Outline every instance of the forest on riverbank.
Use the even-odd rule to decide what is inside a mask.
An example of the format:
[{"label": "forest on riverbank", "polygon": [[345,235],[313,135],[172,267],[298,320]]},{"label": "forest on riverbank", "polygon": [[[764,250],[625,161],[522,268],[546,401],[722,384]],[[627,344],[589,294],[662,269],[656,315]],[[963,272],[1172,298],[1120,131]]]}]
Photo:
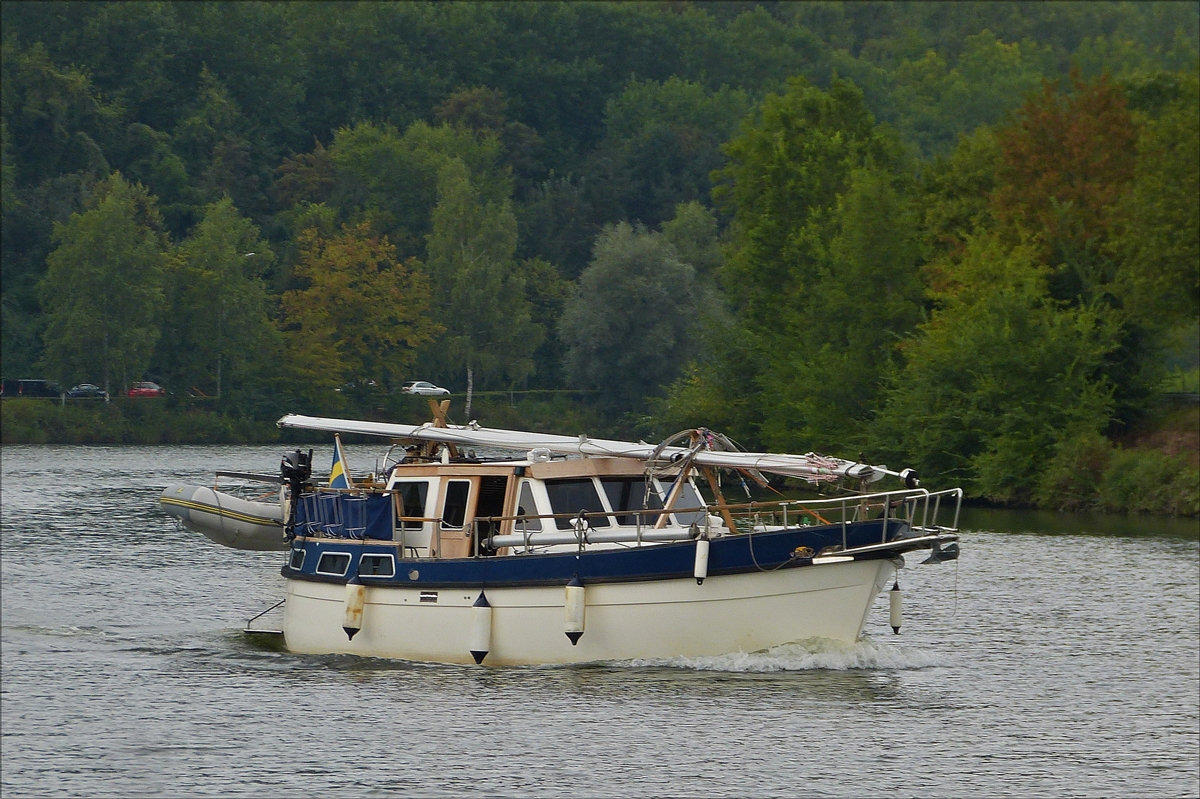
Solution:
[{"label": "forest on riverbank", "polygon": [[[103,428],[99,440],[254,439],[284,411],[417,420],[428,414],[397,391],[405,379],[430,379],[455,391],[454,417],[470,384],[479,422],[659,438],[695,424],[721,430],[748,447],[823,452],[915,466],[932,485],[960,482],[973,497],[1002,504],[1122,509],[1115,496],[1156,495],[1152,512],[1200,513],[1199,454],[1161,392],[1195,382],[1200,310],[1200,3],[45,3],[5,2],[2,13],[2,375],[95,383],[117,394],[133,380],[152,379],[169,389],[160,417],[135,400],[109,408],[4,400],[4,440],[77,440]],[[517,391],[578,391],[518,403]]]}]

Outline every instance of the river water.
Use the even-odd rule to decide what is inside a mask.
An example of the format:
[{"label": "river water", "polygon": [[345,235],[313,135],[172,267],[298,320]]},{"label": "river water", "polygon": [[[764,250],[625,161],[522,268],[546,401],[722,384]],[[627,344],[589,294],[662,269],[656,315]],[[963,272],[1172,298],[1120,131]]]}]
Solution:
[{"label": "river water", "polygon": [[[879,599],[863,641],[855,645],[798,643],[767,652],[691,660],[535,668],[469,668],[354,658],[294,656],[241,633],[245,620],[282,598],[281,554],[238,552],[178,528],[158,510],[157,495],[168,482],[210,482],[214,470],[273,471],[281,447],[10,447],[0,452],[0,573],[2,589],[0,786],[4,796],[94,795],[440,796],[474,792],[502,796],[963,796],[1194,796],[1200,793],[1200,549],[1195,521],[978,512],[967,514],[959,562],[905,568],[906,622],[898,637],[887,626],[886,598]],[[377,455],[351,449],[348,460],[366,470]]]}]

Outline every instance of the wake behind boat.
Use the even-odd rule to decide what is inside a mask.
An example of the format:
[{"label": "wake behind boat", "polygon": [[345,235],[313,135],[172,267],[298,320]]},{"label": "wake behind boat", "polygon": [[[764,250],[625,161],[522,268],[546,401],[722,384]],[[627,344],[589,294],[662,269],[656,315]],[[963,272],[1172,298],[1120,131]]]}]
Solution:
[{"label": "wake behind boat", "polygon": [[[287,581],[282,630],[288,650],[306,653],[342,653],[454,663],[539,664],[642,658],[694,657],[756,651],[814,636],[848,642],[859,639],[876,596],[893,582],[890,622],[899,631],[901,607],[896,575],[908,551],[931,550],[927,563],[957,558],[957,519],[962,490],[927,492],[912,473],[822,456],[740,452],[726,437],[703,429],[685,431],[657,445],[446,424],[446,406],[432,403],[435,421],[417,426],[287,415],[279,426],[335,434],[334,465],[327,485],[313,481],[311,452],[289,452],[281,463],[278,493],[278,526],[266,523],[241,538],[204,533],[220,544],[261,550],[270,534],[287,553],[281,572]],[[173,486],[163,493],[163,507],[192,528],[253,524],[254,514],[222,497]],[[727,501],[724,490],[754,482],[764,487],[772,473],[843,491],[815,500]],[[350,478],[337,436],[343,433],[387,438],[392,445],[375,472],[357,482]],[[507,458],[478,459],[466,446],[524,452]],[[883,479],[896,479],[903,487],[871,492],[870,486]],[[953,515],[952,524],[939,526],[938,517]]]}]

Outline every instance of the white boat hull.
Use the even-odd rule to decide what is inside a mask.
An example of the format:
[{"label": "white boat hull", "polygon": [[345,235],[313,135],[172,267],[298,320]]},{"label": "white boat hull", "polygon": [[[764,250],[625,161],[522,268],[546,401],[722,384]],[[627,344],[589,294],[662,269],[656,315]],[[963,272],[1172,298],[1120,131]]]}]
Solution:
[{"label": "white boat hull", "polygon": [[[694,579],[587,585],[585,603],[584,633],[574,647],[564,632],[565,586],[486,589],[486,597],[492,608],[490,644],[485,665],[555,664],[613,660],[708,656],[763,650],[781,644],[817,637],[852,642],[859,638],[875,599],[897,568],[890,560],[865,560],[711,577],[699,586]],[[347,590],[343,584],[288,579],[283,629],[286,646],[291,652],[316,654],[341,653],[434,662],[471,663],[472,607],[479,594],[468,589],[439,589],[436,602],[428,601],[429,589],[366,586],[361,628],[350,641],[343,627]]]}]

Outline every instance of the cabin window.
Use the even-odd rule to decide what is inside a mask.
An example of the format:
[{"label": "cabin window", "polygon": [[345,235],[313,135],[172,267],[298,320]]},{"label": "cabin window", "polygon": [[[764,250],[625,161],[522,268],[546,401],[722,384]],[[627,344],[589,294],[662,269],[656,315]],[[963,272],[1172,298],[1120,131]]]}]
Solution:
[{"label": "cabin window", "polygon": [[[612,510],[618,511],[642,510],[644,501],[648,510],[662,509],[663,505],[656,488],[651,482],[648,500],[646,496],[646,480],[642,477],[605,477],[600,479]],[[635,525],[639,522],[636,514],[616,516],[618,525]],[[652,526],[657,522],[658,516],[644,513],[641,517],[642,524]]]},{"label": "cabin window", "polygon": [[322,574],[336,576],[344,576],[348,569],[351,557],[349,553],[338,553],[326,552],[321,555],[316,568],[317,574]]},{"label": "cabin window", "polygon": [[[695,508],[705,506],[704,502],[690,481],[684,481],[680,494],[675,503],[675,507],[682,508]],[[686,526],[693,523],[702,524],[706,521],[707,512],[704,510],[674,514],[677,521],[682,525]]]},{"label": "cabin window", "polygon": [[[402,517],[422,518],[426,516],[426,504],[429,488],[429,481],[413,481],[411,482],[398,482],[393,485],[393,489],[399,497],[402,505]],[[402,527],[406,530],[421,530],[424,522],[412,520],[402,521]]]},{"label": "cabin window", "polygon": [[[545,483],[553,514],[576,514],[581,510],[590,513],[605,513],[592,478],[550,480]],[[610,527],[609,519],[603,516],[594,516],[588,520],[593,527]],[[568,518],[555,519],[558,529],[572,529],[574,522]]]},{"label": "cabin window", "polygon": [[305,556],[305,549],[293,549],[291,553],[289,564],[290,568],[298,571],[302,569]]},{"label": "cabin window", "polygon": [[462,480],[452,480],[447,483],[441,523],[442,528],[458,529],[462,528],[465,521],[470,485],[470,481]]},{"label": "cabin window", "polygon": [[[474,515],[475,519],[490,517],[498,517],[504,515],[505,502],[508,480],[508,476],[485,476],[480,479],[479,491]],[[479,525],[479,532],[481,536],[493,535],[499,532],[500,522],[491,521]]]},{"label": "cabin window", "polygon": [[[517,515],[521,516],[538,514],[539,510],[534,498],[531,484],[527,481],[522,482],[517,511]],[[536,518],[518,521],[516,525],[518,532],[536,532],[542,530],[541,520]]]},{"label": "cabin window", "polygon": [[394,557],[389,554],[375,555],[365,554],[360,557],[359,574],[365,576],[393,577],[395,573]]}]

